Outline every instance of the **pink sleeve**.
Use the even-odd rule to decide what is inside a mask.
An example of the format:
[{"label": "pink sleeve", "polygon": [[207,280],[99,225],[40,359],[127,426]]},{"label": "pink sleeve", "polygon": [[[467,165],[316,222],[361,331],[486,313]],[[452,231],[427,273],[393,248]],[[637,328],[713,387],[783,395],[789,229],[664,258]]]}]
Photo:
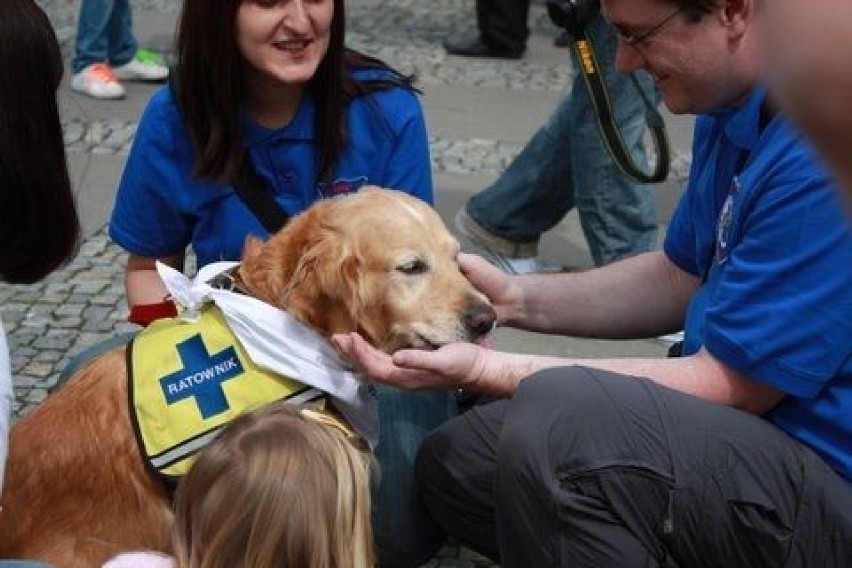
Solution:
[{"label": "pink sleeve", "polygon": [[150,552],[132,552],[130,553],[122,553],[105,563],[102,568],[174,568],[175,564],[173,558],[158,553]]}]

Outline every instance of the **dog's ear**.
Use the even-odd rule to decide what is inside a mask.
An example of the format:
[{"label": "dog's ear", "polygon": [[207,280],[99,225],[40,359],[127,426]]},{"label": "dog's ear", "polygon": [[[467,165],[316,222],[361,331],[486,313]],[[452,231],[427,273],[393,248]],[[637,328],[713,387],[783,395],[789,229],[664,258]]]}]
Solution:
[{"label": "dog's ear", "polygon": [[261,300],[288,311],[295,317],[323,334],[359,330],[358,322],[362,321],[366,295],[362,274],[362,262],[354,249],[354,243],[347,242],[341,229],[335,226],[334,200],[327,200],[315,204],[305,212],[297,216],[281,231],[264,243],[253,237],[247,239],[240,268],[240,278],[250,293]]},{"label": "dog's ear", "polygon": [[261,257],[264,243],[261,239],[251,235],[248,235],[246,239],[243,250],[242,259],[242,265],[244,266],[247,264],[252,265],[256,265]]},{"label": "dog's ear", "polygon": [[275,306],[283,307],[283,299],[280,295],[285,283],[285,276],[281,267],[286,264],[279,259],[276,263],[271,262],[271,250],[273,246],[272,241],[264,242],[254,236],[247,236],[239,272],[240,279],[244,285],[253,296]]},{"label": "dog's ear", "polygon": [[363,318],[362,261],[349,243],[344,241],[340,232],[330,229],[324,229],[319,232],[302,255],[287,291],[287,308],[294,316],[325,335],[340,332],[360,330],[359,323]]},{"label": "dog's ear", "polygon": [[281,308],[286,307],[286,293],[301,261],[301,251],[308,248],[311,235],[316,231],[319,217],[318,211],[325,207],[321,201],[308,210],[296,216],[281,230],[265,242],[253,236],[247,237],[239,271],[240,278],[250,293],[259,299]]}]

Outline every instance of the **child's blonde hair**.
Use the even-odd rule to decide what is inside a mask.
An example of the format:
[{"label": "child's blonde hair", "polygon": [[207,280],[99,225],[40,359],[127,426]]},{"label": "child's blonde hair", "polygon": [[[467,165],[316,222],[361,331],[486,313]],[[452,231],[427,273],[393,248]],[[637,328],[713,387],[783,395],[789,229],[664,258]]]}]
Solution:
[{"label": "child's blonde hair", "polygon": [[265,568],[278,567],[319,568],[366,568],[374,564],[370,518],[369,455],[355,448],[344,426],[332,418],[305,407],[276,403],[242,415],[223,430],[221,434],[201,455],[178,487],[175,504],[175,522],[172,539],[177,566],[181,568]]}]

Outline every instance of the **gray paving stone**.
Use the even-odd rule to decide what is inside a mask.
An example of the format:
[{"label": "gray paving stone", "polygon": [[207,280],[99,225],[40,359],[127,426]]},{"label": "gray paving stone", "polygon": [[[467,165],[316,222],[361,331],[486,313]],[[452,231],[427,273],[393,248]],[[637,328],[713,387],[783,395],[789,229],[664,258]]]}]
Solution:
[{"label": "gray paving stone", "polygon": [[50,363],[54,365],[59,361],[60,361],[66,356],[67,350],[56,350],[42,349],[33,356],[33,360],[36,361]]},{"label": "gray paving stone", "polygon": [[85,308],[86,310],[87,304],[83,303],[66,303],[58,307],[53,310],[53,313],[58,316],[67,316],[76,315],[78,316],[82,314]]},{"label": "gray paving stone", "polygon": [[32,389],[27,393],[26,398],[26,403],[29,408],[35,408],[35,404],[36,405],[44,400],[47,396],[47,391],[43,389]]},{"label": "gray paving stone", "polygon": [[56,318],[52,325],[58,328],[72,329],[76,330],[79,329],[83,321],[83,319],[79,317],[67,317],[63,318]]},{"label": "gray paving stone", "polygon": [[[53,371],[53,365],[43,362],[32,361],[23,366],[21,373],[26,376],[43,379],[49,376]],[[30,386],[36,386],[38,385],[32,384]]]}]

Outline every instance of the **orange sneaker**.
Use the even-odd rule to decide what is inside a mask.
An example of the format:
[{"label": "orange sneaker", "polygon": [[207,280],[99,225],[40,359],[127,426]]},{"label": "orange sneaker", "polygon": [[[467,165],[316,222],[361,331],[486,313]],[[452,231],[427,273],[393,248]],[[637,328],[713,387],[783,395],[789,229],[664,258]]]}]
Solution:
[{"label": "orange sneaker", "polygon": [[78,73],[73,76],[71,86],[73,90],[98,99],[119,99],[125,97],[125,91],[123,87],[108,64],[100,62],[91,64]]}]

